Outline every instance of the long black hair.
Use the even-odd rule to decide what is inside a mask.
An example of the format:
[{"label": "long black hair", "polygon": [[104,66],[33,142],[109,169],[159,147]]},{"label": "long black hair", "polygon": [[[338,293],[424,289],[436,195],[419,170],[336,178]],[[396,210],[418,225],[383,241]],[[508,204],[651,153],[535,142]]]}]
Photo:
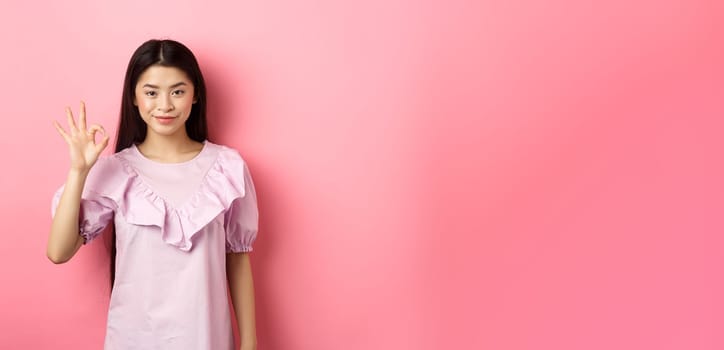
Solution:
[{"label": "long black hair", "polygon": [[[191,50],[179,42],[172,40],[157,40],[153,39],[145,42],[135,50],[130,60],[126,71],[122,95],[120,115],[115,144],[115,152],[119,152],[133,145],[144,141],[147,133],[147,127],[134,103],[136,85],[142,73],[150,67],[155,65],[177,68],[184,71],[193,84],[196,103],[193,104],[190,115],[185,124],[186,132],[191,139],[200,143],[207,139],[206,105],[206,89],[203,77],[197,61]],[[115,280],[116,237],[114,226],[113,226],[111,237],[110,278],[112,287]]]}]

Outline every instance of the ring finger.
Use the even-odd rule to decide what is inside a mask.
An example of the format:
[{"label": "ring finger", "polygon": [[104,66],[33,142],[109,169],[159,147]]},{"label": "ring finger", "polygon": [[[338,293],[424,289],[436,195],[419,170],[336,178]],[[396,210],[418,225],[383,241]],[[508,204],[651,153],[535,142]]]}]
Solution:
[{"label": "ring finger", "polygon": [[71,131],[71,135],[75,135],[78,131],[78,129],[75,123],[70,107],[66,107],[66,111],[67,119],[70,131]]}]

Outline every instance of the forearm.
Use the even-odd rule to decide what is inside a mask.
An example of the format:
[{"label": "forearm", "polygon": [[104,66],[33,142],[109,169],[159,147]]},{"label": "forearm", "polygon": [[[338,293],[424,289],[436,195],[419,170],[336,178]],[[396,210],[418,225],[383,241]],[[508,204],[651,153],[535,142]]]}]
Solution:
[{"label": "forearm", "polygon": [[227,275],[232,301],[241,339],[242,348],[254,349],[256,345],[255,299],[254,296],[254,286],[250,258],[247,253],[231,253],[227,255]]},{"label": "forearm", "polygon": [[80,203],[83,189],[88,172],[71,170],[68,175],[62,196],[61,197],[53,218],[47,248],[47,255],[49,259],[55,263],[62,263],[68,261],[75,253],[82,244],[83,239],[79,234],[79,225]]}]

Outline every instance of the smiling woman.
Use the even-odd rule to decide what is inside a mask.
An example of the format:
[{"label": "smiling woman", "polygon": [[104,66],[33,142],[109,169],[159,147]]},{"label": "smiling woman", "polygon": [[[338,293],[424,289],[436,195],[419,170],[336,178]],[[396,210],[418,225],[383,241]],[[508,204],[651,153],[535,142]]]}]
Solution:
[{"label": "smiling woman", "polygon": [[138,109],[140,115],[148,128],[145,140],[138,146],[142,153],[161,162],[178,162],[200,151],[200,144],[190,148],[192,152],[181,152],[181,159],[167,159],[172,153],[153,154],[154,147],[149,147],[149,144],[157,143],[159,138],[174,137],[184,137],[186,122],[189,118],[193,106],[197,101],[194,91],[194,85],[183,71],[177,68],[159,65],[153,65],[145,70],[139,79],[135,89],[134,104]]},{"label": "smiling woman", "polygon": [[53,200],[53,220],[46,254],[55,264],[70,260],[82,245],[94,239],[110,224],[113,229],[111,268],[112,289],[105,342],[105,349],[132,349],[153,347],[159,349],[230,349],[234,347],[230,307],[227,296],[228,284],[242,339],[242,349],[254,349],[256,345],[254,291],[249,257],[258,229],[258,213],[255,189],[247,165],[236,150],[209,142],[206,133],[206,99],[204,81],[195,58],[189,49],[177,42],[169,40],[151,40],[140,46],[131,58],[125,80],[115,155],[98,157],[108,143],[107,135],[96,144],[95,133],[104,131],[100,125],[87,126],[86,107],[82,103],[77,124],[71,110],[67,110],[68,131],[56,123],[57,130],[70,147],[71,168],[65,185],[57,191]]}]

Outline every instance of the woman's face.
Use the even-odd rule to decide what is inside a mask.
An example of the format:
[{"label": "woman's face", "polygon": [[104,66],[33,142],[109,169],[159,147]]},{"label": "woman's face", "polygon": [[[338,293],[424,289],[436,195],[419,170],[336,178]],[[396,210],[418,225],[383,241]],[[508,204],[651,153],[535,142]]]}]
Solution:
[{"label": "woman's face", "polygon": [[148,127],[147,133],[154,133],[160,136],[175,136],[186,133],[185,124],[190,115],[193,104],[196,103],[194,87],[185,72],[177,68],[154,65],[146,69],[140,76],[135,88],[134,105],[136,105],[142,118]]}]

